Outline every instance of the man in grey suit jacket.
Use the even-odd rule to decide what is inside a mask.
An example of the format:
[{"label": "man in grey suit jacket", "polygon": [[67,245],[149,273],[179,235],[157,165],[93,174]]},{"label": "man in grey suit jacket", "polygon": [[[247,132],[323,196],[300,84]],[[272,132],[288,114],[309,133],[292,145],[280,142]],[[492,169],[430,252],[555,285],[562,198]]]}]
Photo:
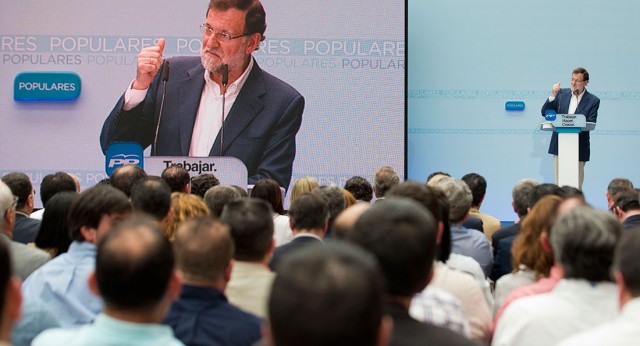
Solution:
[{"label": "man in grey suit jacket", "polygon": [[44,251],[34,248],[29,247],[24,244],[16,242],[12,240],[13,232],[13,228],[15,224],[16,216],[16,205],[18,201],[17,197],[14,197],[10,189],[5,183],[0,181],[0,229],[2,233],[0,235],[0,240],[9,247],[15,274],[23,280],[30,274],[50,259],[50,255]]},{"label": "man in grey suit jacket", "polygon": [[200,57],[178,57],[169,59],[171,75],[165,84],[159,71],[168,64],[163,62],[164,39],[158,40],[158,45],[142,49],[137,60],[137,76],[104,123],[101,135],[101,145],[104,152],[113,141],[137,141],[144,147],[152,145],[152,155],[189,156],[231,156],[239,158],[247,167],[250,185],[263,178],[272,178],[288,189],[296,150],[295,137],[301,125],[305,99],[291,86],[262,70],[252,58],[252,52],[259,48],[266,26],[264,9],[258,0],[236,3],[226,0],[212,0],[209,5],[206,22],[199,26],[204,37]]},{"label": "man in grey suit jacket", "polygon": [[[597,120],[600,99],[586,90],[586,86],[589,81],[589,73],[584,67],[577,67],[572,71],[571,88],[567,88],[561,89],[559,82],[553,85],[551,94],[545,102],[542,108],[541,113],[543,118],[548,110],[553,110],[560,114],[581,114],[585,115],[586,121],[595,123]],[[582,185],[584,178],[584,163],[590,159],[590,138],[588,130],[579,133],[579,188],[582,189]],[[551,140],[548,153],[554,155],[554,168],[557,184],[558,170],[557,158],[558,154],[558,135],[554,130]]]}]

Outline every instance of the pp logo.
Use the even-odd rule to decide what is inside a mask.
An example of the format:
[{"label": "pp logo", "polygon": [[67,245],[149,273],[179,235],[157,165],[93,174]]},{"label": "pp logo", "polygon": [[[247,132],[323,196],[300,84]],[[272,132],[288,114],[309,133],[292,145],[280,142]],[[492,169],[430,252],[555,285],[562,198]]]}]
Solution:
[{"label": "pp logo", "polygon": [[134,142],[117,142],[110,145],[107,150],[105,158],[105,168],[107,175],[111,175],[115,169],[122,166],[131,164],[140,166],[140,168],[144,169],[143,156],[143,150],[141,144]]},{"label": "pp logo", "polygon": [[556,119],[556,114],[557,114],[555,110],[547,110],[545,113],[545,120],[550,121],[555,121]]}]

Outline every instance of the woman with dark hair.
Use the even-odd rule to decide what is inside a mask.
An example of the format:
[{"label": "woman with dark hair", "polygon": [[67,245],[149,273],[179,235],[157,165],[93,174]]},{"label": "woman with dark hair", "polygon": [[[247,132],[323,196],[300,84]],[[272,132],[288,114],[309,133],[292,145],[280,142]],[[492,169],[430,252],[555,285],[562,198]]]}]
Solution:
[{"label": "woman with dark hair", "polygon": [[256,182],[251,192],[250,198],[258,198],[267,201],[272,206],[273,212],[275,246],[279,246],[289,242],[294,237],[289,222],[289,217],[285,213],[283,203],[282,191],[279,185],[275,180],[269,179],[263,179]]},{"label": "woman with dark hair", "polygon": [[35,243],[36,247],[48,252],[53,258],[67,251],[71,242],[69,234],[67,219],[68,214],[71,204],[78,196],[77,192],[65,191],[56,194],[48,200],[45,206],[45,211],[43,215],[39,232],[35,239]]}]

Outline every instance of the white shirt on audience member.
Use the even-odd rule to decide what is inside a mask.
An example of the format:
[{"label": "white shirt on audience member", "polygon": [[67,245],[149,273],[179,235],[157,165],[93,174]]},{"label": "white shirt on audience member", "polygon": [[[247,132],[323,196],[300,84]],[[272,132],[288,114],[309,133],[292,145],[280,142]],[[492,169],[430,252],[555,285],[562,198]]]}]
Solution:
[{"label": "white shirt on audience member", "polygon": [[[493,340],[492,346],[523,346],[556,345],[559,341],[582,331],[589,330],[593,327],[611,320],[618,315],[617,285],[608,282],[592,283],[585,280],[563,279],[557,285],[552,292],[522,298],[513,302],[508,306],[497,325]],[[600,340],[604,346],[609,344],[605,340]]]}]

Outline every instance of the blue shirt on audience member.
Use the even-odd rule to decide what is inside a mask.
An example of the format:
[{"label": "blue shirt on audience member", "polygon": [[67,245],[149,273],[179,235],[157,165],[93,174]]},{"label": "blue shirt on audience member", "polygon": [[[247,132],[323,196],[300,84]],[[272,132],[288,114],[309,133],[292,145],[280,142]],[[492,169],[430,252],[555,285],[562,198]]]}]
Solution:
[{"label": "blue shirt on audience member", "polygon": [[172,327],[177,338],[187,345],[226,345],[231,346],[252,345],[261,339],[260,325],[262,320],[256,316],[243,311],[229,303],[223,293],[213,288],[183,285],[179,299],[173,303],[164,323]]},{"label": "blue shirt on audience member", "polygon": [[95,269],[96,247],[93,243],[74,241],[70,246],[67,253],[62,254],[46,263],[27,277],[22,287],[22,292],[26,301],[37,301],[48,308],[55,316],[61,327],[66,328],[91,323],[102,310],[102,300],[90,292],[87,281],[89,274]]},{"label": "blue shirt on audience member", "polygon": [[460,225],[451,225],[451,243],[452,245],[451,252],[471,257],[479,263],[485,275],[488,276],[491,272],[493,261],[493,254],[491,246],[488,240],[484,234],[475,230],[468,229]]}]

